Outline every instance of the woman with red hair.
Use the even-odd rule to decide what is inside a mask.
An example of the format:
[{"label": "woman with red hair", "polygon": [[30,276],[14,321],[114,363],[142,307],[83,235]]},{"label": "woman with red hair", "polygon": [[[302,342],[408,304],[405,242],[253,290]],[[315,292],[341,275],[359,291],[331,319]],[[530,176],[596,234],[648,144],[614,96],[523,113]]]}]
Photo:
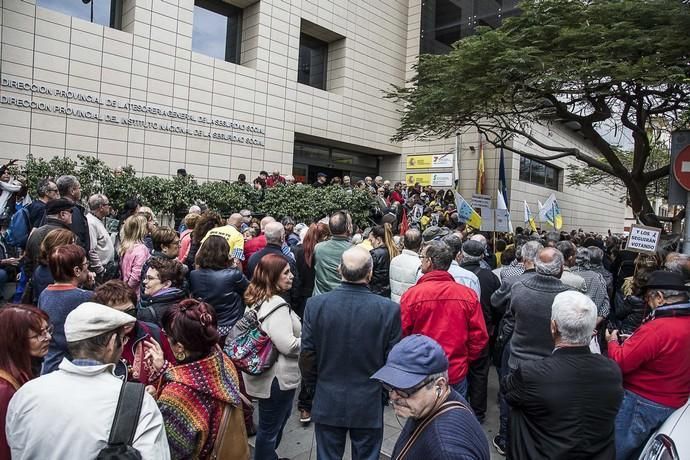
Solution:
[{"label": "woman with red hair", "polygon": [[[213,306],[193,299],[186,299],[170,307],[163,315],[162,322],[178,365],[167,368],[163,375],[163,385],[158,394],[158,404],[163,417],[172,459],[206,459],[210,458],[247,459],[249,454],[240,406],[241,402],[238,374],[229,357],[223,353],[218,344],[220,337],[217,328],[217,319]],[[152,361],[161,360],[163,355],[159,347],[153,346],[147,352]],[[218,438],[227,443],[235,442],[230,452],[218,447]],[[222,422],[225,416],[229,423],[225,428]]]},{"label": "woman with red hair", "polygon": [[277,254],[269,254],[260,259],[251,281],[245,293],[246,304],[256,310],[262,329],[270,338],[278,354],[276,362],[262,374],[254,376],[243,373],[246,390],[249,395],[259,399],[259,424],[256,437],[255,460],[273,460],[277,458],[275,450],[280,443],[284,426],[290,415],[295,392],[300,383],[301,377],[298,364],[298,357],[301,346],[301,326],[299,318],[280,295],[292,288],[293,277],[287,258]]},{"label": "woman with red hair", "polygon": [[58,369],[62,359],[68,355],[64,326],[67,315],[80,304],[91,300],[93,293],[79,288],[79,286],[93,283],[94,275],[88,271],[89,264],[84,249],[74,243],[54,248],[48,257],[48,265],[55,282],[47,286],[38,299],[38,307],[47,313],[54,328],[48,353],[45,359],[41,373],[46,374]]},{"label": "woman with red hair", "polygon": [[47,314],[34,306],[9,304],[0,309],[0,460],[10,460],[10,452],[5,433],[5,423],[7,408],[10,400],[16,391],[25,383],[39,374],[41,361],[48,351],[52,331]]},{"label": "woman with red hair", "polygon": [[317,243],[324,241],[330,236],[330,231],[327,223],[318,222],[310,225],[301,243],[293,247],[300,283],[300,295],[298,305],[293,305],[294,311],[302,318],[307,299],[311,297],[314,289],[315,272],[313,260],[314,249]]}]

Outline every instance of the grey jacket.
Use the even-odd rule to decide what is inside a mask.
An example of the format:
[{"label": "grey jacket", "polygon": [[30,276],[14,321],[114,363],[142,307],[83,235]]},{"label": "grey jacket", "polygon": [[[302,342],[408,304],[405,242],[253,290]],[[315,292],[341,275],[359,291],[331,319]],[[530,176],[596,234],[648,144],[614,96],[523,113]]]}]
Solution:
[{"label": "grey jacket", "polygon": [[550,327],[552,303],[557,294],[572,289],[557,278],[539,274],[535,274],[529,277],[520,279],[511,287],[511,299],[509,308],[506,314],[504,331],[512,329],[512,336],[510,342],[511,350],[509,360],[509,366],[515,370],[521,362],[538,359],[548,356],[552,353],[554,346]]}]

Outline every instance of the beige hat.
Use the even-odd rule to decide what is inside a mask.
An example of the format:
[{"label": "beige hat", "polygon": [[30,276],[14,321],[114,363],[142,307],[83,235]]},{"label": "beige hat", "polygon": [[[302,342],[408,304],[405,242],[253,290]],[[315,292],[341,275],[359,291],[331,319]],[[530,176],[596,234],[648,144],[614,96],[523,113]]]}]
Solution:
[{"label": "beige hat", "polygon": [[93,302],[85,302],[80,305],[67,315],[64,327],[67,342],[75,342],[95,337],[117,329],[123,326],[132,324],[137,320],[132,316],[110,307]]}]

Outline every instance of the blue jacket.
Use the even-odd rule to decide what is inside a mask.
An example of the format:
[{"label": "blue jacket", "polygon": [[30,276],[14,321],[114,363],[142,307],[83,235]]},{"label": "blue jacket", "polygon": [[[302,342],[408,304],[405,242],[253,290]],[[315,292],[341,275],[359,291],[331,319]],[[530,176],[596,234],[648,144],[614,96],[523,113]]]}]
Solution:
[{"label": "blue jacket", "polygon": [[399,305],[383,297],[372,293],[367,286],[343,282],[339,287],[327,293],[310,298],[307,302],[303,320],[300,366],[305,384],[309,387],[316,386],[311,414],[314,422],[333,426],[353,428],[383,428],[383,394],[381,384],[369,378],[384,365],[389,351],[401,339],[401,322]]}]

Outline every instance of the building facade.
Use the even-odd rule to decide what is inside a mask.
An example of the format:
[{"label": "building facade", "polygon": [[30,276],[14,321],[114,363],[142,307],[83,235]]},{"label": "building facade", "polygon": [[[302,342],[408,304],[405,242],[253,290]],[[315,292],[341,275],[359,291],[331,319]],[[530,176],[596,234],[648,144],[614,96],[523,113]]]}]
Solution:
[{"label": "building facade", "polygon": [[[477,25],[494,26],[517,11],[513,0],[313,0],[93,0],[88,3],[69,0],[2,0],[0,11],[0,158],[94,155],[114,167],[130,164],[141,174],[169,176],[181,167],[201,180],[235,180],[240,172],[252,179],[262,170],[292,174],[299,180],[310,183],[321,170],[331,176],[350,175],[354,179],[377,174],[395,180],[433,181],[440,188],[450,188],[459,170],[463,194],[471,196],[477,169],[479,137],[470,131],[457,140],[390,142],[399,124],[398,105],[382,96],[395,85],[404,85],[420,52],[446,53],[451,43],[472,33]],[[553,191],[562,205],[565,228],[580,227],[600,231],[622,229],[624,210],[614,193],[566,187],[565,177],[568,160],[532,165],[505,151],[514,226],[522,221],[522,200],[528,200],[533,209]],[[483,146],[488,194],[496,188],[498,151]],[[561,127],[544,127],[543,134],[564,144],[583,144],[576,134]],[[453,158],[426,167],[413,160],[428,154],[449,154]],[[456,144],[461,147],[458,166]]]}]

